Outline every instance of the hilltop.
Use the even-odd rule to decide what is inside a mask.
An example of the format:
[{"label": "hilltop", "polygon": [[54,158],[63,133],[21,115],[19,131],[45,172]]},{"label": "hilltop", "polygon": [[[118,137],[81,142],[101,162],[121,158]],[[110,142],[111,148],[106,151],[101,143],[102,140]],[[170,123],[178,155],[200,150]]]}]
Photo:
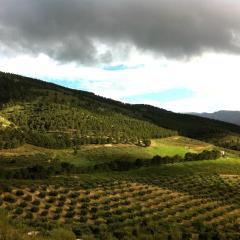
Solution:
[{"label": "hilltop", "polygon": [[189,114],[200,116],[207,118],[218,120],[234,124],[239,125],[240,125],[240,111],[230,111],[222,110],[220,111],[219,111],[211,113],[191,113]]}]

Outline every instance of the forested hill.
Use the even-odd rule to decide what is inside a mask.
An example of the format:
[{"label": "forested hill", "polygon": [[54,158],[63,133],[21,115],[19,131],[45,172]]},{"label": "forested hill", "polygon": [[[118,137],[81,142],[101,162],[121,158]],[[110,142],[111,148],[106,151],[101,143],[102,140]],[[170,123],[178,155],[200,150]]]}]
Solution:
[{"label": "forested hill", "polygon": [[94,95],[93,93],[65,88],[57,85],[13,74],[0,72],[0,146],[4,147],[9,141],[8,136],[15,136],[9,147],[26,142],[40,146],[57,148],[62,147],[76,146],[80,144],[93,143],[99,144],[108,143],[122,143],[147,144],[149,138],[158,138],[180,134],[207,141],[213,141],[222,145],[229,141],[229,136],[237,142],[240,132],[240,127],[235,125],[199,117],[175,113],[147,105],[131,105]]},{"label": "forested hill", "polygon": [[[6,122],[8,122],[8,127],[2,123],[1,128],[0,140],[2,147],[11,147],[21,144],[25,142],[40,146],[52,148],[59,148],[72,147],[84,144],[128,143],[144,145],[149,144],[149,139],[154,138],[160,138],[179,134],[175,131],[163,128],[144,119],[138,114],[131,111],[131,106],[123,104],[119,102],[97,96],[91,93],[69,89],[41,81],[12,74],[0,73],[0,99],[1,107],[0,116]],[[17,137],[11,138],[15,135]]]}]

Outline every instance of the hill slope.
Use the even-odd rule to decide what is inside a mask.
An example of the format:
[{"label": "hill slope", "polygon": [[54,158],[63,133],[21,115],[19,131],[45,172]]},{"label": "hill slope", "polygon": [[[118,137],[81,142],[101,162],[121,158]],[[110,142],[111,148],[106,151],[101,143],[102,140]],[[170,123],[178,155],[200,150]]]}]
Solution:
[{"label": "hill slope", "polygon": [[[0,72],[0,116],[7,121],[11,122],[14,127],[9,127],[7,131],[19,131],[18,135],[22,135],[20,143],[24,140],[32,144],[46,147],[63,148],[88,143],[100,144],[107,143],[126,143],[143,144],[148,142],[144,139],[158,138],[180,134],[186,136],[223,145],[227,142],[229,136],[234,137],[234,142],[237,142],[240,134],[240,127],[235,125],[199,117],[175,113],[147,105],[132,105],[123,103],[97,96],[92,93],[61,87],[57,85],[13,74]],[[1,142],[9,142],[5,137]],[[17,140],[15,136],[15,145],[17,144]]]},{"label": "hill slope", "polygon": [[178,132],[181,135],[201,140],[215,144],[223,147],[230,148],[236,150],[240,150],[240,127],[236,125],[216,120],[185,114],[174,113],[166,110],[157,108],[152,106],[144,105],[135,105],[134,108],[141,112],[141,116],[149,119],[150,121],[163,127],[167,127]]},{"label": "hill slope", "polygon": [[223,111],[219,111],[211,113],[190,113],[193,115],[199,116],[212,119],[218,120],[234,124],[239,125],[240,125],[240,111],[229,111],[221,110]]},{"label": "hill slope", "polygon": [[[168,136],[177,135],[177,131],[168,130],[147,121],[136,114],[131,112],[130,107],[121,103],[111,100],[99,97],[91,93],[69,89],[52,84],[12,74],[0,73],[0,103],[1,107],[0,116],[14,124],[14,131],[18,130],[23,135],[27,142],[35,145],[52,148],[60,148],[71,147],[83,144],[127,143],[139,144],[144,145],[148,142],[145,139],[166,137]],[[4,146],[12,140],[5,137],[2,141]],[[11,131],[10,127],[7,131]]]}]

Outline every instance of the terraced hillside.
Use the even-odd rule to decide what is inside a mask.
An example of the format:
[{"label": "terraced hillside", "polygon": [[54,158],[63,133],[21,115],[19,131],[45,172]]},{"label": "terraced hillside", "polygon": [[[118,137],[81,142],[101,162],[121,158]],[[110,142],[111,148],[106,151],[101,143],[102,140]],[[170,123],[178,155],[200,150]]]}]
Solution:
[{"label": "terraced hillside", "polygon": [[[46,179],[27,180],[1,179],[0,204],[0,209],[7,212],[10,225],[17,229],[20,222],[25,225],[20,230],[22,236],[27,236],[27,232],[34,230],[40,231],[41,238],[58,239],[53,237],[58,231],[72,237],[67,239],[120,239],[228,239],[239,239],[240,197],[239,187],[240,181],[240,159],[237,152],[231,151],[226,151],[226,157],[216,160],[195,161],[170,164],[156,165],[152,167],[144,167],[128,171],[119,172],[103,171],[86,174],[68,173],[59,173]],[[17,168],[38,164],[56,167],[57,163],[52,159],[50,163],[48,156],[54,155],[60,157],[65,161],[72,156],[70,162],[78,166],[84,166],[106,161],[117,161],[116,156],[123,157],[124,155],[117,155],[126,148],[125,153],[129,162],[143,154],[150,158],[156,154],[164,156],[184,155],[189,152],[199,152],[212,149],[216,147],[200,141],[182,137],[169,137],[171,138],[152,140],[151,146],[145,148],[134,146],[119,145],[109,146],[88,145],[83,147],[76,157],[75,153],[68,150],[53,150],[27,145],[19,148],[0,151],[0,156],[2,168]],[[10,157],[10,161],[4,161],[5,157]],[[120,150],[114,157],[113,152]],[[80,157],[84,155],[85,159]]]},{"label": "terraced hillside", "polygon": [[221,160],[195,162],[161,166],[153,169],[146,168],[113,175],[103,173],[94,175],[83,175],[66,179],[56,179],[54,184],[45,181],[31,184],[25,182],[13,184],[9,186],[5,183],[2,188],[1,195],[1,208],[8,210],[9,214],[16,220],[25,222],[40,229],[47,225],[52,227],[61,226],[69,226],[77,236],[83,239],[239,239],[240,197],[239,187],[240,181],[240,160],[226,158]]}]

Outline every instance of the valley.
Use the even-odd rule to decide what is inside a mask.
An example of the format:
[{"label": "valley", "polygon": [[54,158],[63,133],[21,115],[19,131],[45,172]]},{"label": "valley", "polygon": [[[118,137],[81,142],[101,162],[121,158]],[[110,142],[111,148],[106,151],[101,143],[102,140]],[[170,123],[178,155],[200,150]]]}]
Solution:
[{"label": "valley", "polygon": [[37,80],[11,74],[0,73],[0,162],[1,166],[0,179],[0,239],[9,240],[73,240],[80,239],[125,240],[129,239],[164,240],[239,239],[240,215],[240,152],[238,151],[240,135],[240,127],[235,125],[213,120],[171,112],[146,105],[135,105],[125,104],[97,96],[91,93],[69,89]]}]

